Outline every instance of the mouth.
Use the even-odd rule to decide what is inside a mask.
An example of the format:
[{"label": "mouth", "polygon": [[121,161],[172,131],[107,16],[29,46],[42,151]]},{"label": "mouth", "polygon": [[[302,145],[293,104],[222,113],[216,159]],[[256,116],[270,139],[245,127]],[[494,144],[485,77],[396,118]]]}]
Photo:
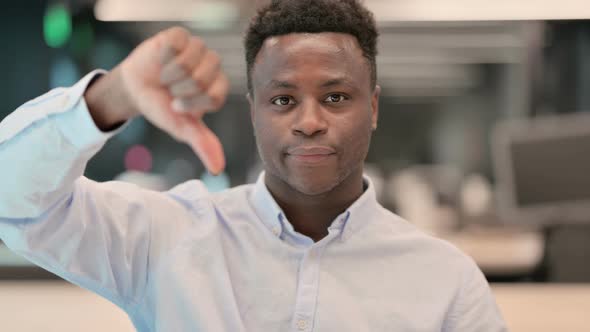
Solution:
[{"label": "mouth", "polygon": [[293,160],[298,163],[311,165],[315,164],[319,164],[326,161],[334,156],[336,152],[333,148],[326,146],[299,146],[287,150],[287,156]]}]

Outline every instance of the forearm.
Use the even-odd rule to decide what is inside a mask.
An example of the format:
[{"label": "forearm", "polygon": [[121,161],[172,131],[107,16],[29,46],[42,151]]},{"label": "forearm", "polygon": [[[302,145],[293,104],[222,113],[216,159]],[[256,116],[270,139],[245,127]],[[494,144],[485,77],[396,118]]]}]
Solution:
[{"label": "forearm", "polygon": [[[144,201],[140,191],[131,185],[126,193],[118,196],[112,194],[110,189],[102,190],[100,185],[82,177],[88,160],[97,152],[114,132],[104,133],[97,128],[89,112],[83,95],[92,76],[88,76],[71,88],[55,90],[22,106],[0,123],[0,238],[10,249],[34,263],[70,281],[108,297],[113,302],[123,305],[135,296],[135,290],[144,288],[142,282],[131,278],[145,275],[147,245],[149,241],[149,213],[127,213],[128,207],[135,207]],[[137,270],[130,271],[124,267],[131,261]],[[138,243],[127,245],[128,237],[137,239]],[[128,232],[127,221],[138,226]],[[126,196],[136,200],[132,204],[124,200]],[[129,221],[126,216],[140,218]]]},{"label": "forearm", "polygon": [[40,215],[59,200],[67,196],[71,189],[75,180],[83,174],[87,162],[103,145],[111,134],[102,133],[93,123],[82,96],[89,81],[92,77],[88,76],[73,87],[50,92],[22,106],[5,119],[0,124],[0,218],[33,218]]}]

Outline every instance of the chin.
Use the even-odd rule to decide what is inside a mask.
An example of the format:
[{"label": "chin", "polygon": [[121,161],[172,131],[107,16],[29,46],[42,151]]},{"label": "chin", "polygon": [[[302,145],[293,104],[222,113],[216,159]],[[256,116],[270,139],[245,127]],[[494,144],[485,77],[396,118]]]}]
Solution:
[{"label": "chin", "polygon": [[341,183],[340,179],[333,173],[329,175],[319,176],[312,174],[294,174],[288,177],[287,182],[292,188],[303,194],[310,196],[316,196],[320,195],[325,194],[331,191]]}]

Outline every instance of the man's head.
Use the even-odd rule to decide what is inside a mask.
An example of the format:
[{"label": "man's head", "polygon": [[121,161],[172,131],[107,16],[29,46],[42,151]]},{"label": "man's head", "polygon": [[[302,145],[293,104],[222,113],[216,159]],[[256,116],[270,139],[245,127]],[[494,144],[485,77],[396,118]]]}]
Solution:
[{"label": "man's head", "polygon": [[374,88],[376,84],[376,62],[378,34],[373,15],[356,0],[272,0],[269,5],[260,9],[249,25],[245,38],[248,90],[252,93],[252,86],[251,73],[256,57],[267,38],[294,33],[306,33],[337,32],[349,34],[355,37],[370,67],[371,73],[371,83]]},{"label": "man's head", "polygon": [[379,88],[376,84],[376,68],[375,64],[377,32],[373,16],[356,0],[274,0],[268,6],[261,9],[251,23],[245,39],[249,96],[253,123],[259,151],[267,173],[267,181],[280,182],[306,195],[318,195],[327,193],[351,176],[360,177],[362,173],[362,165],[368,151],[371,134],[377,123]]}]

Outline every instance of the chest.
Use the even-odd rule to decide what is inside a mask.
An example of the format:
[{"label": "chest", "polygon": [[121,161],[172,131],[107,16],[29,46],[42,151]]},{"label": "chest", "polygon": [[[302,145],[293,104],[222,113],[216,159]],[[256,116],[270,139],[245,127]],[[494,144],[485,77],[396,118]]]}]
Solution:
[{"label": "chest", "polygon": [[442,284],[426,278],[428,265],[422,275],[419,270],[407,269],[408,263],[402,256],[396,259],[395,255],[380,255],[364,250],[331,250],[329,246],[298,250],[268,245],[269,241],[263,239],[247,244],[216,235],[192,240],[176,247],[159,270],[152,292],[154,324],[158,331],[180,330],[227,331],[382,331],[440,331],[452,294],[440,291]]}]

